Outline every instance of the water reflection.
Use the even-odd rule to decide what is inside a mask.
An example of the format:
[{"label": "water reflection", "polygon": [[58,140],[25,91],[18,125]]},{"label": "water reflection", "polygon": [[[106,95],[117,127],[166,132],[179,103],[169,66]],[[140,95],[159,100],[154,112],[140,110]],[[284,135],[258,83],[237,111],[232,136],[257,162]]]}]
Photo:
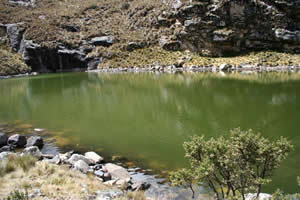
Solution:
[{"label": "water reflection", "polygon": [[[237,127],[244,129],[250,128],[262,132],[265,137],[276,138],[282,135],[295,141],[296,150],[289,159],[277,173],[273,184],[266,191],[279,187],[288,192],[295,192],[297,189],[295,177],[300,174],[298,167],[300,147],[299,143],[298,124],[300,101],[297,101],[300,91],[300,82],[294,74],[288,74],[280,75],[276,74],[245,76],[239,76],[235,74],[228,75],[194,74],[178,74],[174,75],[160,74],[108,74],[86,73],[72,73],[68,74],[56,74],[27,78],[4,80],[0,80],[0,120],[12,121],[19,120],[50,130],[59,137],[58,141],[62,146],[67,145],[81,146],[87,149],[104,149],[103,153],[108,156],[115,154],[125,156],[130,159],[140,161],[140,165],[147,168],[172,169],[185,166],[186,162],[183,157],[182,143],[192,134],[204,134],[208,136],[215,136],[227,134],[230,129]],[[57,131],[69,129],[58,135]]]}]

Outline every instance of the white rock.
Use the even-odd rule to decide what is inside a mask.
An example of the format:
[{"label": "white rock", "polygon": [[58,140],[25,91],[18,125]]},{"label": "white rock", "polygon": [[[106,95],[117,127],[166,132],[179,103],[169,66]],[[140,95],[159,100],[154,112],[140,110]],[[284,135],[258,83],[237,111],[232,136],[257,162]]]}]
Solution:
[{"label": "white rock", "polygon": [[42,156],[42,154],[37,146],[31,146],[26,148],[25,148],[23,152],[24,155],[30,155],[36,157],[38,159],[40,159]]},{"label": "white rock", "polygon": [[85,162],[83,160],[79,160],[75,162],[74,165],[74,169],[78,170],[84,173],[87,173],[89,170],[89,165]]},{"label": "white rock", "polygon": [[245,195],[245,200],[270,200],[272,196],[269,194],[264,193],[260,193],[259,198],[256,198],[256,195],[258,194],[254,193],[249,193]]},{"label": "white rock", "polygon": [[89,165],[93,163],[92,162],[91,160],[86,158],[85,156],[78,154],[73,154],[68,160],[67,162],[73,165],[74,165],[76,161],[82,160],[83,161],[87,164]]},{"label": "white rock", "polygon": [[94,164],[95,164],[99,163],[104,160],[103,157],[99,156],[97,153],[93,152],[86,152],[84,156],[88,159]]},{"label": "white rock", "polygon": [[104,184],[109,186],[113,186],[117,181],[118,180],[109,180],[111,181],[107,181],[102,184]]},{"label": "white rock", "polygon": [[130,175],[126,169],[120,166],[110,163],[109,163],[104,166],[108,173],[111,175],[112,179],[123,180],[127,181],[128,182],[129,182],[131,178]]}]

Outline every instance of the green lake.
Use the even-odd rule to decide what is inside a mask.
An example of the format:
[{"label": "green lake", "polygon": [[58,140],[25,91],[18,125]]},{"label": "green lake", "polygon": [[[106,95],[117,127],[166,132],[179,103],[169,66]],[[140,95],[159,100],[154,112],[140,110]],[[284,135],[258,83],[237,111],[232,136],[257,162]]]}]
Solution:
[{"label": "green lake", "polygon": [[278,187],[289,193],[299,192],[295,177],[300,176],[300,74],[264,74],[244,76],[240,75],[230,75],[225,76],[209,74],[134,74],[126,73],[122,74],[88,73],[64,73],[62,74],[53,74],[22,78],[0,80],[0,123],[16,123],[31,124],[35,127],[46,129],[49,134],[56,138],[58,146],[84,149],[97,151],[108,157],[119,155],[125,157],[130,161],[135,161],[139,167],[162,170],[172,170],[186,165],[182,143],[194,134],[212,136],[227,135],[230,129],[238,127],[245,129],[251,128],[262,133],[266,137],[273,139],[283,136],[287,137],[293,142],[295,149],[274,176],[271,184],[264,188],[264,192],[272,192]]}]

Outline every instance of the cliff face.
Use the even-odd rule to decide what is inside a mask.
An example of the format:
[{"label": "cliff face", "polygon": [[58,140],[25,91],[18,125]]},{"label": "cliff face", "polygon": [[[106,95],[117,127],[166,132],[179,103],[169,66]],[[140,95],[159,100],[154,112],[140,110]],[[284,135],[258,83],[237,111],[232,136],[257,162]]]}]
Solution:
[{"label": "cliff face", "polygon": [[152,47],[159,47],[168,51],[186,50],[207,55],[220,56],[235,54],[248,51],[261,50],[278,50],[296,53],[300,53],[300,0],[174,0],[156,0],[150,1],[132,0],[128,1],[118,0],[108,0],[104,1],[90,0],[83,2],[76,0],[55,1],[37,0],[0,0],[0,21],[2,29],[6,32],[13,50],[22,54],[25,61],[35,71],[62,71],[74,68],[87,69],[85,68],[95,69],[99,64],[115,58],[122,59],[137,49]]},{"label": "cliff face", "polygon": [[[169,43],[174,44],[163,46],[167,49],[188,49],[194,51],[201,52],[205,54],[222,56],[223,54],[237,53],[242,51],[263,50],[269,49],[294,52],[300,52],[300,0],[205,0],[184,3],[178,8],[166,14],[165,16],[161,15],[161,19],[166,19],[170,24],[173,33],[168,36]],[[166,38],[161,39],[162,43]]]}]

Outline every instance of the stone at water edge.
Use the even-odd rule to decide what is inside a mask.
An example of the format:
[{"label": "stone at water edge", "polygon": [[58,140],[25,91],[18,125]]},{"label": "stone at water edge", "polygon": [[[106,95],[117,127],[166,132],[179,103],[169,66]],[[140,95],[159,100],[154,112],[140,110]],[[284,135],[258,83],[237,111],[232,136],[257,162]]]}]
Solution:
[{"label": "stone at water edge", "polygon": [[97,154],[98,153],[92,152],[86,152],[84,156],[88,159],[94,164],[96,164],[101,162],[105,159]]},{"label": "stone at water edge", "polygon": [[68,160],[72,155],[74,152],[72,151],[68,151],[70,152],[67,152],[63,154],[59,154],[59,159],[64,163],[68,162]]},{"label": "stone at water edge", "polygon": [[253,199],[258,200],[270,200],[272,196],[272,195],[265,193],[260,193],[259,197],[260,198],[256,199],[256,195],[258,194],[255,193],[249,193],[245,195],[245,200],[255,200]]},{"label": "stone at water edge", "polygon": [[25,136],[17,134],[10,136],[8,139],[7,143],[10,145],[16,145],[18,147],[24,147],[26,144],[27,143],[26,138]]},{"label": "stone at water edge", "polygon": [[28,147],[24,149],[23,154],[28,155],[30,155],[37,158],[37,159],[41,159],[42,155],[42,154],[37,146],[30,146],[32,147]]},{"label": "stone at water edge", "polygon": [[0,147],[2,147],[6,145],[8,140],[8,136],[5,134],[0,132]]},{"label": "stone at water edge", "polygon": [[219,66],[219,70],[222,71],[226,71],[232,68],[232,65],[228,64],[222,64]]},{"label": "stone at water edge", "polygon": [[9,152],[14,150],[14,146],[10,145],[6,145],[0,148],[0,153],[3,152]]},{"label": "stone at water edge", "polygon": [[89,165],[84,161],[83,160],[79,160],[75,162],[74,165],[74,169],[78,170],[84,173],[87,173],[90,169]]},{"label": "stone at water edge", "polygon": [[130,175],[126,169],[120,166],[110,163],[106,164],[105,164],[104,168],[105,168],[110,175],[111,175],[112,179],[115,179],[120,180],[118,179],[127,180],[125,181],[129,182],[131,178]]},{"label": "stone at water edge", "polygon": [[39,136],[31,136],[27,141],[26,147],[36,146],[40,149],[42,149],[42,148],[44,144],[43,139]]},{"label": "stone at water edge", "polygon": [[93,163],[92,162],[91,160],[86,158],[85,156],[78,154],[74,154],[66,161],[69,163],[73,165],[74,165],[76,161],[82,160],[83,161],[87,164],[89,165]]}]

